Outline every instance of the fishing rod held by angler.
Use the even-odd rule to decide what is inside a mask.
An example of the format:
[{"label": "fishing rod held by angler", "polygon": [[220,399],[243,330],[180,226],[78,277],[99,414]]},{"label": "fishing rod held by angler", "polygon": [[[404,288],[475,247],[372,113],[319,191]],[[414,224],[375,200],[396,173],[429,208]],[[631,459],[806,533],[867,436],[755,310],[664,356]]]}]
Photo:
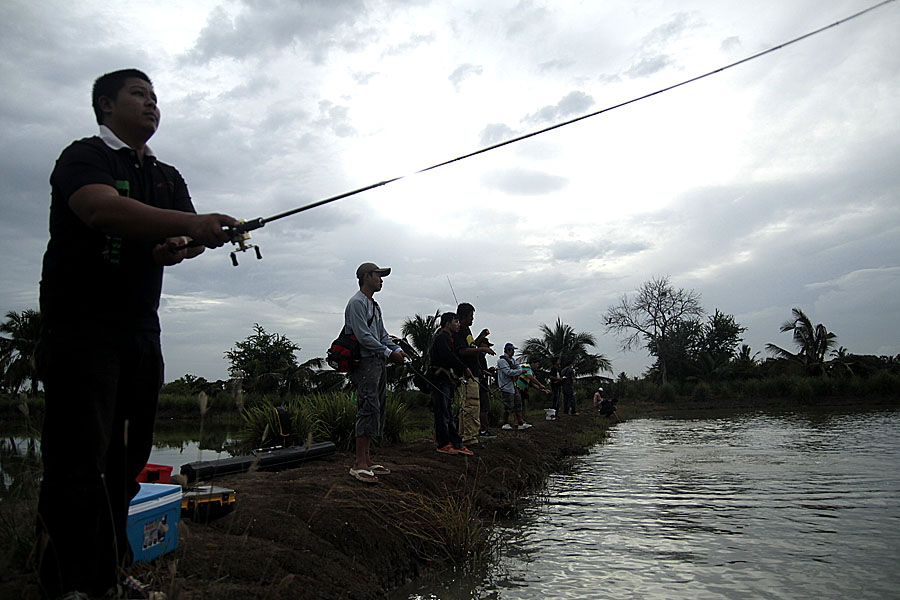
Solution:
[{"label": "fishing rod held by angler", "polygon": [[260,248],[256,245],[247,243],[251,236],[248,232],[264,227],[267,223],[297,214],[344,198],[376,188],[401,179],[406,176],[400,176],[375,183],[350,191],[339,194],[268,217],[260,217],[247,221],[241,221],[239,225],[228,229],[232,242],[236,248],[230,254],[233,265],[238,267],[237,252],[244,252],[252,248],[256,254],[257,260],[262,258]]},{"label": "fishing rod held by angler", "polygon": [[[240,223],[237,227],[229,228],[232,243],[237,247],[230,255],[234,266],[238,265],[236,253],[254,249],[258,260],[262,258],[259,247],[246,242],[250,239],[249,232],[263,227],[267,223],[293,215],[394,182],[409,176],[426,172],[530,138],[647,99],[722,72],[774,52],[840,25],[897,0],[883,0],[878,3],[849,16],[790,40],[713,70],[623,102],[508,139],[488,146],[438,163],[406,175],[401,175],[277,214],[267,218],[261,217]],[[189,246],[196,245],[193,241]]]}]

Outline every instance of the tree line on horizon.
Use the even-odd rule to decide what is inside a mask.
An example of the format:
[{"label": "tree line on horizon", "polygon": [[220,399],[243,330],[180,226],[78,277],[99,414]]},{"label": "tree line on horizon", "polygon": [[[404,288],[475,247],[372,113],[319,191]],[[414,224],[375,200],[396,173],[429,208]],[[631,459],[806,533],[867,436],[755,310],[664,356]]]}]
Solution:
[{"label": "tree line on horizon", "polygon": [[[717,309],[710,315],[703,309],[698,292],[673,287],[666,276],[644,282],[633,297],[625,295],[604,314],[605,331],[616,335],[624,352],[643,347],[655,361],[640,377],[629,378],[623,371],[617,380],[642,380],[658,384],[707,382],[784,376],[865,377],[882,370],[900,374],[900,356],[856,355],[841,346],[836,348],[837,335],[822,324],[815,325],[802,309],[793,307],[790,318],[781,324],[779,331],[791,334],[795,352],[770,343],[764,349],[773,356],[761,360],[742,339],[745,329],[732,316]],[[231,380],[211,382],[190,373],[164,386],[164,393],[214,393],[239,390],[249,394],[303,394],[347,388],[347,376],[327,367],[323,358],[314,358],[300,364],[294,354],[301,348],[284,335],[269,332],[256,322],[252,334],[224,353]],[[579,377],[595,380],[604,372],[613,374],[611,361],[604,355],[590,351],[597,346],[597,337],[591,332],[578,332],[559,317],[553,325],[539,324],[537,336],[526,339],[519,348],[518,359],[530,363],[538,376],[545,378],[555,357],[563,364],[572,362]],[[34,357],[41,329],[40,311],[28,309],[21,312],[9,311],[0,326],[0,393],[38,395],[39,383]],[[389,365],[389,385],[396,390],[417,389],[428,393],[427,372],[432,341],[439,329],[440,310],[431,315],[416,314],[404,320],[397,341],[413,359],[411,366]]]}]

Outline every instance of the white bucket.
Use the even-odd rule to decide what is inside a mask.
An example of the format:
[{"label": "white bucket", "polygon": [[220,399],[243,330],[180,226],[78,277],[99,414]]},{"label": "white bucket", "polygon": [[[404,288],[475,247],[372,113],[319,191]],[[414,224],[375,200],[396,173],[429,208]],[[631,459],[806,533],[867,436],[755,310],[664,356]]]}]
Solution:
[{"label": "white bucket", "polygon": [[545,409],[546,417],[545,415],[545,420],[555,420],[556,418],[556,410],[551,408],[547,408],[549,409]]}]

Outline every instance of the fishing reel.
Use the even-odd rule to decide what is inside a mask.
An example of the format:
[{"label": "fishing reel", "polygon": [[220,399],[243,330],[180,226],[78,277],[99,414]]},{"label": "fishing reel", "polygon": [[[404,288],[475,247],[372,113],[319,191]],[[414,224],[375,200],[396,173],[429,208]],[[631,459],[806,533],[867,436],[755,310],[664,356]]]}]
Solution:
[{"label": "fishing reel", "polygon": [[247,243],[247,242],[251,237],[248,232],[242,232],[231,240],[236,249],[230,252],[230,256],[233,266],[237,267],[239,265],[237,257],[237,252],[245,252],[251,249],[255,250],[256,258],[261,261],[262,256],[259,246]]},{"label": "fishing reel", "polygon": [[239,265],[237,257],[237,252],[245,252],[253,248],[256,255],[257,261],[262,259],[261,251],[258,245],[247,243],[251,238],[249,231],[263,227],[266,222],[261,217],[248,222],[243,220],[239,221],[240,224],[231,230],[231,241],[235,248],[230,254],[230,256],[233,266],[237,267]]}]

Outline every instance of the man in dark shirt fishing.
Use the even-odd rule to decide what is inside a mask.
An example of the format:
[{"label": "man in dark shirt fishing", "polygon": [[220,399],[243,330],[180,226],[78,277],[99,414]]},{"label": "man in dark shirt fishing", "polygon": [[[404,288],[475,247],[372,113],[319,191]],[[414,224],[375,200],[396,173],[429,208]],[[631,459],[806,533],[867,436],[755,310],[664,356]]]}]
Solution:
[{"label": "man in dark shirt fishing", "polygon": [[454,335],[459,334],[460,322],[456,314],[452,312],[446,312],[441,315],[441,329],[433,340],[430,357],[431,366],[429,378],[432,385],[431,396],[435,426],[435,436],[438,452],[448,454],[457,454],[470,455],[474,454],[463,443],[452,415],[451,405],[453,397],[453,391],[460,376],[473,380],[473,373],[459,358],[454,348]]},{"label": "man in dark shirt fishing", "polygon": [[[237,226],[235,218],[220,214],[196,215],[184,180],[175,168],[159,161],[146,143],[156,131],[160,117],[155,91],[146,73],[131,69],[105,74],[94,82],[92,101],[100,135],[75,141],[62,152],[51,175],[50,238],[44,257],[39,296],[43,325],[37,359],[45,390],[45,414],[42,438],[43,475],[38,506],[39,575],[42,593],[50,598],[85,599],[96,595],[154,597],[121,569],[132,560],[126,529],[129,504],[140,488],[136,478],[149,458],[159,389],[164,379],[158,310],[164,268],[226,243],[232,235],[225,228]],[[185,247],[193,239],[199,246]]]}]

